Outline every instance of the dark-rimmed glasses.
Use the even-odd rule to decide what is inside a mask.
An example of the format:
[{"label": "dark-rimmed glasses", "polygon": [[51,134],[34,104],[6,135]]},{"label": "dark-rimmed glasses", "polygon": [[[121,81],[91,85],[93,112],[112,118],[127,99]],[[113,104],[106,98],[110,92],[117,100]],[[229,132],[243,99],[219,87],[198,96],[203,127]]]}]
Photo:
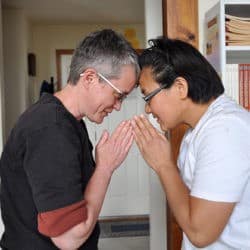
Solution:
[{"label": "dark-rimmed glasses", "polygon": [[167,84],[165,84],[160,87],[156,89],[147,95],[143,97],[142,97],[144,101],[148,103],[152,98],[156,95],[163,89],[167,87]]}]

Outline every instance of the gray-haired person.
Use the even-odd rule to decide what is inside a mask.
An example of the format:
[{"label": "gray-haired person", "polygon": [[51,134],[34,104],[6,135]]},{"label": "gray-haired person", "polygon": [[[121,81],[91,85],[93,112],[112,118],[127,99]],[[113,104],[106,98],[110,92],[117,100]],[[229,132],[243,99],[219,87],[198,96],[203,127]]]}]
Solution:
[{"label": "gray-haired person", "polygon": [[139,70],[136,53],[124,38],[112,30],[102,30],[90,34],[82,40],[75,50],[72,60],[67,84],[62,90],[53,94],[44,94],[39,101],[22,114],[11,133],[4,148],[1,159],[1,202],[2,216],[5,229],[0,245],[3,249],[20,250],[75,249],[94,250],[98,248],[99,227],[97,221],[110,180],[113,172],[123,161],[127,155],[133,140],[132,128],[129,121],[123,121],[111,135],[106,131],[104,131],[96,147],[95,154],[95,163],[92,156],[92,146],[82,118],[86,117],[91,121],[99,124],[110,113],[115,109],[119,112],[123,100],[133,89],[137,81]]}]

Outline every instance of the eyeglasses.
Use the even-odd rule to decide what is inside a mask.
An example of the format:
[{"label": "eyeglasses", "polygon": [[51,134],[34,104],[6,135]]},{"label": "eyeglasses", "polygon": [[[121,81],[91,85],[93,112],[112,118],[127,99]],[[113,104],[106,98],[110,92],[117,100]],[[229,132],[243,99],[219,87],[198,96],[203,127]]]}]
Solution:
[{"label": "eyeglasses", "polygon": [[[125,101],[123,100],[126,99],[127,95],[127,94],[122,91],[111,83],[108,79],[101,74],[102,73],[97,72],[97,75],[107,83],[111,88],[115,90],[118,96],[117,99],[121,102]],[[85,73],[81,73],[80,76],[83,76],[84,74]]]},{"label": "eyeglasses", "polygon": [[145,102],[149,103],[149,101],[163,89],[167,87],[167,84],[165,84],[160,87],[156,89],[147,95],[143,97],[142,97]]},{"label": "eyeglasses", "polygon": [[101,78],[108,84],[117,92],[118,96],[118,98],[117,98],[120,102],[124,102],[123,101],[127,96],[127,94],[122,91],[115,86],[105,77],[101,74],[102,73],[97,72],[98,76]]}]

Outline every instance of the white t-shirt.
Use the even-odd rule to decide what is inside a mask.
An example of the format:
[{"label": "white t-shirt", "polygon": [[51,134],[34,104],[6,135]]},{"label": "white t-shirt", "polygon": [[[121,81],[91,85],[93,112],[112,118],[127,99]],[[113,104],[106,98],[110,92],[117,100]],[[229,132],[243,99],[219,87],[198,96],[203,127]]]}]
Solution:
[{"label": "white t-shirt", "polygon": [[[223,94],[215,100],[209,107],[205,114],[201,118],[195,128],[187,131],[182,141],[178,161],[178,165],[182,178],[189,189],[191,196],[212,201],[225,202],[236,202],[236,205],[230,218],[222,233],[217,241],[203,249],[210,250],[228,250],[235,249],[250,250],[250,113],[249,113]],[[184,234],[183,237],[182,250],[196,249]]]}]

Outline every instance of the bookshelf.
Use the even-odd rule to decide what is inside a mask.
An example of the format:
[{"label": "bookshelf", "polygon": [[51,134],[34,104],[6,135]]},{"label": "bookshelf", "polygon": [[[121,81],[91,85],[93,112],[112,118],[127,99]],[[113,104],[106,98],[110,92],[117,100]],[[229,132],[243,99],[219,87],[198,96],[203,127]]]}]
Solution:
[{"label": "bookshelf", "polygon": [[[240,96],[242,91],[244,92],[245,99],[248,99],[247,102],[250,103],[250,73],[245,74],[248,76],[244,83],[248,86],[241,87],[240,80],[240,72],[236,75],[232,76],[234,73],[230,73],[230,69],[234,66],[239,68],[240,64],[250,64],[250,41],[247,41],[247,45],[226,45],[226,15],[229,15],[246,18],[250,18],[250,0],[221,0],[207,11],[205,15],[205,45],[206,43],[205,53],[204,53],[206,57],[215,68],[221,77],[225,88],[226,93],[234,99],[241,104],[240,100]],[[250,72],[250,66],[248,71]],[[243,88],[244,90],[240,89]]]}]

